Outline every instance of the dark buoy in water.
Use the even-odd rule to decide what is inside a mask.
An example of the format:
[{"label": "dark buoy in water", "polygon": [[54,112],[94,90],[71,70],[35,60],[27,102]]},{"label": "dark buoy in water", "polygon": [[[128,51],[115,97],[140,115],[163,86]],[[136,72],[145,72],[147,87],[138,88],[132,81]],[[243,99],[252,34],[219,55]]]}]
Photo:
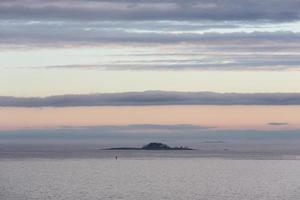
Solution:
[{"label": "dark buoy in water", "polygon": [[116,161],[118,158],[116,155],[115,157]]}]

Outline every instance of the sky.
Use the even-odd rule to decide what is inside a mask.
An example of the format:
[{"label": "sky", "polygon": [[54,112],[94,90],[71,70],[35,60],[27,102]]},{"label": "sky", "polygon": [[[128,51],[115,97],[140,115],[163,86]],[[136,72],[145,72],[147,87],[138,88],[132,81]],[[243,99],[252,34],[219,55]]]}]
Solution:
[{"label": "sky", "polygon": [[0,109],[0,127],[6,130],[20,129],[24,128],[28,129],[35,128],[50,128],[54,127],[61,128],[97,126],[113,125],[115,126],[138,125],[149,125],[153,124],[160,125],[154,129],[161,129],[161,125],[182,125],[184,129],[188,125],[198,126],[202,129],[227,130],[241,130],[254,129],[261,130],[296,129],[300,128],[300,121],[299,116],[300,110],[300,106],[230,106],[200,105],[192,105],[178,106],[125,106],[119,107],[113,106],[91,107],[63,107],[57,108],[53,107],[41,108],[4,108]]},{"label": "sky", "polygon": [[[0,130],[52,127],[112,126],[129,126],[138,124],[175,125],[186,125],[222,128],[264,130],[299,129],[300,122],[297,118],[300,102],[300,2],[296,0],[266,0],[262,1],[252,0],[159,0],[1,0],[0,8]],[[187,113],[177,119],[175,114],[164,113],[164,108],[169,105],[170,113],[185,109]],[[230,112],[237,113],[242,117],[235,117],[225,123],[221,122]],[[77,119],[64,121],[64,118],[51,116],[70,116],[75,113],[79,115]],[[197,106],[197,114],[190,116],[190,107]],[[219,117],[209,117],[217,107]],[[126,108],[129,117],[118,117]],[[162,115],[161,121],[147,115]],[[135,118],[134,112],[142,112],[143,117]],[[281,118],[282,106],[288,118]],[[199,117],[202,113],[203,108],[208,117]],[[249,113],[249,108],[255,108],[256,113]],[[99,110],[108,110],[104,117]],[[268,113],[261,118],[258,113]],[[117,121],[122,118],[123,124]],[[93,111],[99,113],[89,115]],[[109,116],[115,116],[112,121]],[[61,123],[55,123],[58,118]]]},{"label": "sky", "polygon": [[240,1],[234,0],[215,1],[192,0],[188,1],[178,0],[149,1],[137,0],[2,0],[0,4],[0,86],[0,96],[46,96],[70,94],[106,93],[157,90],[178,91],[203,91],[249,93],[258,92],[300,92],[299,51],[300,37],[299,2],[295,0],[280,1],[276,0],[255,1],[251,0]]}]

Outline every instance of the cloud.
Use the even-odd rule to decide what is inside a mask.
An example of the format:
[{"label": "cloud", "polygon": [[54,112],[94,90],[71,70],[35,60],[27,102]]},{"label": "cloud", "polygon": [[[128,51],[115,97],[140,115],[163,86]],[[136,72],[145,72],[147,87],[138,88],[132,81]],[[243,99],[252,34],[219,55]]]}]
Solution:
[{"label": "cloud", "polygon": [[181,138],[190,136],[212,130],[216,127],[203,126],[188,124],[175,124],[171,125],[163,124],[130,124],[128,125],[111,125],[89,126],[66,126],[51,128],[41,128],[37,129],[33,128],[6,131],[0,130],[0,138],[5,139],[67,139],[71,140],[82,139],[115,139],[120,140],[133,139],[166,138],[176,138],[180,137]]},{"label": "cloud", "polygon": [[202,92],[178,92],[156,91],[147,91],[145,92],[110,93],[79,95],[71,95],[51,96],[43,98],[33,97],[8,97],[4,96],[0,97],[0,106],[5,107],[48,107],[46,106],[55,107],[84,106],[131,106],[154,105],[300,105],[300,93],[255,93],[251,94],[241,93],[224,93]]},{"label": "cloud", "polygon": [[[126,57],[122,56],[106,59],[101,59],[99,53],[99,59],[96,64],[92,63],[76,63],[69,65],[48,66],[47,68],[99,68],[113,70],[165,70],[206,69],[263,70],[282,70],[299,69],[300,63],[299,52],[300,54],[300,33],[291,31],[280,31],[270,32],[266,31],[236,32],[231,32],[227,33],[213,29],[213,32],[197,32],[197,28],[220,26],[226,29],[228,25],[224,24],[208,24],[181,22],[157,22],[153,23],[145,22],[117,22],[111,23],[107,22],[87,23],[72,22],[68,23],[64,22],[7,22],[0,21],[0,49],[2,45],[6,50],[9,45],[11,48],[18,47],[54,47],[59,48],[66,47],[77,48],[89,46],[108,49],[116,47],[125,48],[142,47],[144,52],[151,50],[151,47],[159,48],[158,55],[154,57],[144,55],[142,58],[134,55]],[[176,51],[177,55],[171,56],[167,59],[162,57],[169,54]],[[185,54],[189,52],[197,53],[199,55],[189,56]],[[146,57],[153,59],[147,61]],[[168,52],[163,49],[170,49]],[[189,29],[194,30],[189,33]],[[274,55],[275,51],[279,54]],[[170,27],[163,29],[161,27]]]},{"label": "cloud", "polygon": [[129,130],[136,132],[137,131],[143,131],[147,130],[156,131],[174,131],[189,130],[193,131],[200,130],[206,130],[215,128],[217,127],[211,126],[204,126],[189,124],[139,124],[131,124],[127,125],[111,125],[91,126],[61,126],[57,127],[58,129],[67,130],[95,130],[99,130],[99,129],[107,131],[107,130],[111,130],[114,132],[123,132]]},{"label": "cloud", "polygon": [[[0,23],[0,43],[10,45],[47,46],[100,46],[104,44],[156,44],[160,45],[169,44],[196,43],[199,45],[218,46],[222,45],[229,46],[238,46],[243,47],[252,46],[271,47],[277,44],[282,46],[290,44],[296,45],[299,48],[300,33],[289,29],[285,31],[257,31],[260,29],[254,29],[244,33],[243,29],[233,29],[233,32],[228,32],[216,29],[208,32],[199,30],[191,31],[185,30],[189,28],[180,26],[180,23],[174,27],[175,31],[165,30],[147,23],[145,24],[142,23],[126,25],[128,22],[118,23],[113,27],[105,27],[102,23],[98,24],[92,24],[78,23],[74,24],[64,23],[52,23],[48,24],[40,23],[27,24],[24,22],[14,24],[10,22],[4,22]],[[186,26],[196,26],[192,24]]]},{"label": "cloud", "polygon": [[158,130],[162,131],[163,130],[173,131],[176,130],[180,131],[181,130],[204,130],[216,128],[217,127],[207,126],[203,126],[187,124],[177,124],[173,125],[159,124],[131,124],[133,125],[128,125],[127,128],[136,129],[143,129]]},{"label": "cloud", "polygon": [[0,139],[21,139],[23,145],[24,139],[41,139],[39,140],[48,139],[52,139],[60,141],[71,141],[78,140],[82,142],[85,140],[94,140],[98,142],[109,140],[109,141],[116,140],[120,142],[131,142],[137,140],[148,141],[146,140],[158,141],[173,140],[186,141],[188,140],[192,142],[201,143],[208,141],[218,141],[235,140],[256,140],[260,141],[263,139],[283,139],[287,139],[300,138],[299,130],[275,130],[270,131],[256,130],[228,130],[214,129],[214,127],[209,127],[186,124],[176,124],[172,125],[158,124],[133,124],[129,125],[111,126],[106,125],[98,126],[78,126],[49,128],[12,130],[6,131],[0,130]]},{"label": "cloud", "polygon": [[268,125],[275,126],[286,126],[290,124],[286,122],[271,122],[269,123],[268,124]]},{"label": "cloud", "polygon": [[[129,61],[118,58],[118,60],[112,61],[108,63],[94,64],[83,64],[63,65],[41,66],[41,68],[52,69],[89,69],[112,70],[245,70],[249,71],[254,70],[278,70],[282,71],[285,70],[295,70],[299,69],[300,64],[300,60],[299,55],[279,55],[275,56],[266,54],[260,56],[256,54],[252,55],[242,56],[244,55],[233,55],[229,53],[223,55],[219,55],[217,59],[212,55],[207,55],[206,58],[197,59],[193,58],[178,59],[176,56],[171,56],[175,59],[157,59],[148,61],[135,58]],[[21,68],[26,68],[26,65]]]},{"label": "cloud", "polygon": [[227,20],[239,20],[254,21],[261,20],[284,21],[289,21],[298,20],[300,16],[300,3],[296,0],[288,0],[284,1],[278,0],[252,1],[254,0],[224,0],[220,1],[216,0],[193,0],[189,1],[181,0],[164,0],[160,1],[154,0],[110,0],[112,1],[104,0],[10,0],[12,1],[2,0],[0,3],[0,19],[20,19],[51,20],[141,20]]},{"label": "cloud", "polygon": [[[299,70],[300,62],[299,55],[300,51],[299,6],[298,2],[290,0],[284,2],[277,0],[270,0],[261,2],[247,0],[243,1],[231,0],[217,1],[219,0],[199,1],[165,0],[161,1],[113,0],[114,1],[96,0],[2,0],[0,4],[0,50],[11,50],[15,51],[33,48],[60,48],[67,47],[75,49],[88,47],[107,48],[127,48],[142,47],[144,52],[151,51],[152,47],[158,49],[159,58],[165,55],[167,49],[176,51],[182,58],[185,52],[197,52],[199,56],[179,61],[178,56],[169,57],[169,61],[159,59],[147,63],[145,59],[131,56],[129,60],[136,61],[131,63],[125,62],[119,56],[112,59],[104,59],[99,52],[99,60],[92,63],[76,63],[66,66],[49,66],[49,68],[93,67],[116,70],[174,70],[189,69],[240,70]],[[273,52],[284,53],[286,55],[276,56]],[[257,52],[264,52],[264,55],[257,56]],[[8,67],[4,64],[11,62],[1,63],[1,67]],[[242,52],[246,55],[236,55]]]}]

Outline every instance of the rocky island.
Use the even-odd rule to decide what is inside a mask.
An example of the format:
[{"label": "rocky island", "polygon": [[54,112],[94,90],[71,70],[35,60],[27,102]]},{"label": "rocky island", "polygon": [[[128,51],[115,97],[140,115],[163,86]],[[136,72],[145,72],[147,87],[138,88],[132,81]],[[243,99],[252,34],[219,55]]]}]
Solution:
[{"label": "rocky island", "polygon": [[166,144],[153,142],[148,144],[140,148],[134,147],[125,147],[111,148],[105,149],[108,150],[194,150],[188,147],[182,147],[184,146],[176,147],[171,147]]}]

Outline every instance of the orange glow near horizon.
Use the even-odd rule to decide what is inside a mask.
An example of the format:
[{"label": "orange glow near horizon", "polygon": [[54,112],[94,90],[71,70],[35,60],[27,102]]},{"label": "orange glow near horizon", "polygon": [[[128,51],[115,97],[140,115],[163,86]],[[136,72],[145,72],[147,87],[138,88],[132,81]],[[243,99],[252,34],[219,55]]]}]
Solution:
[{"label": "orange glow near horizon", "polygon": [[[252,129],[267,130],[290,129],[295,129],[300,128],[300,106],[231,106],[195,105],[187,106],[184,105],[180,106],[145,106],[97,107],[83,107],[43,108],[0,108],[0,130],[9,130],[29,128],[54,128],[62,126],[86,126],[109,125],[149,124],[187,124],[218,127],[216,129]],[[288,123],[288,125],[278,126],[272,126],[268,124],[271,123]]]}]

